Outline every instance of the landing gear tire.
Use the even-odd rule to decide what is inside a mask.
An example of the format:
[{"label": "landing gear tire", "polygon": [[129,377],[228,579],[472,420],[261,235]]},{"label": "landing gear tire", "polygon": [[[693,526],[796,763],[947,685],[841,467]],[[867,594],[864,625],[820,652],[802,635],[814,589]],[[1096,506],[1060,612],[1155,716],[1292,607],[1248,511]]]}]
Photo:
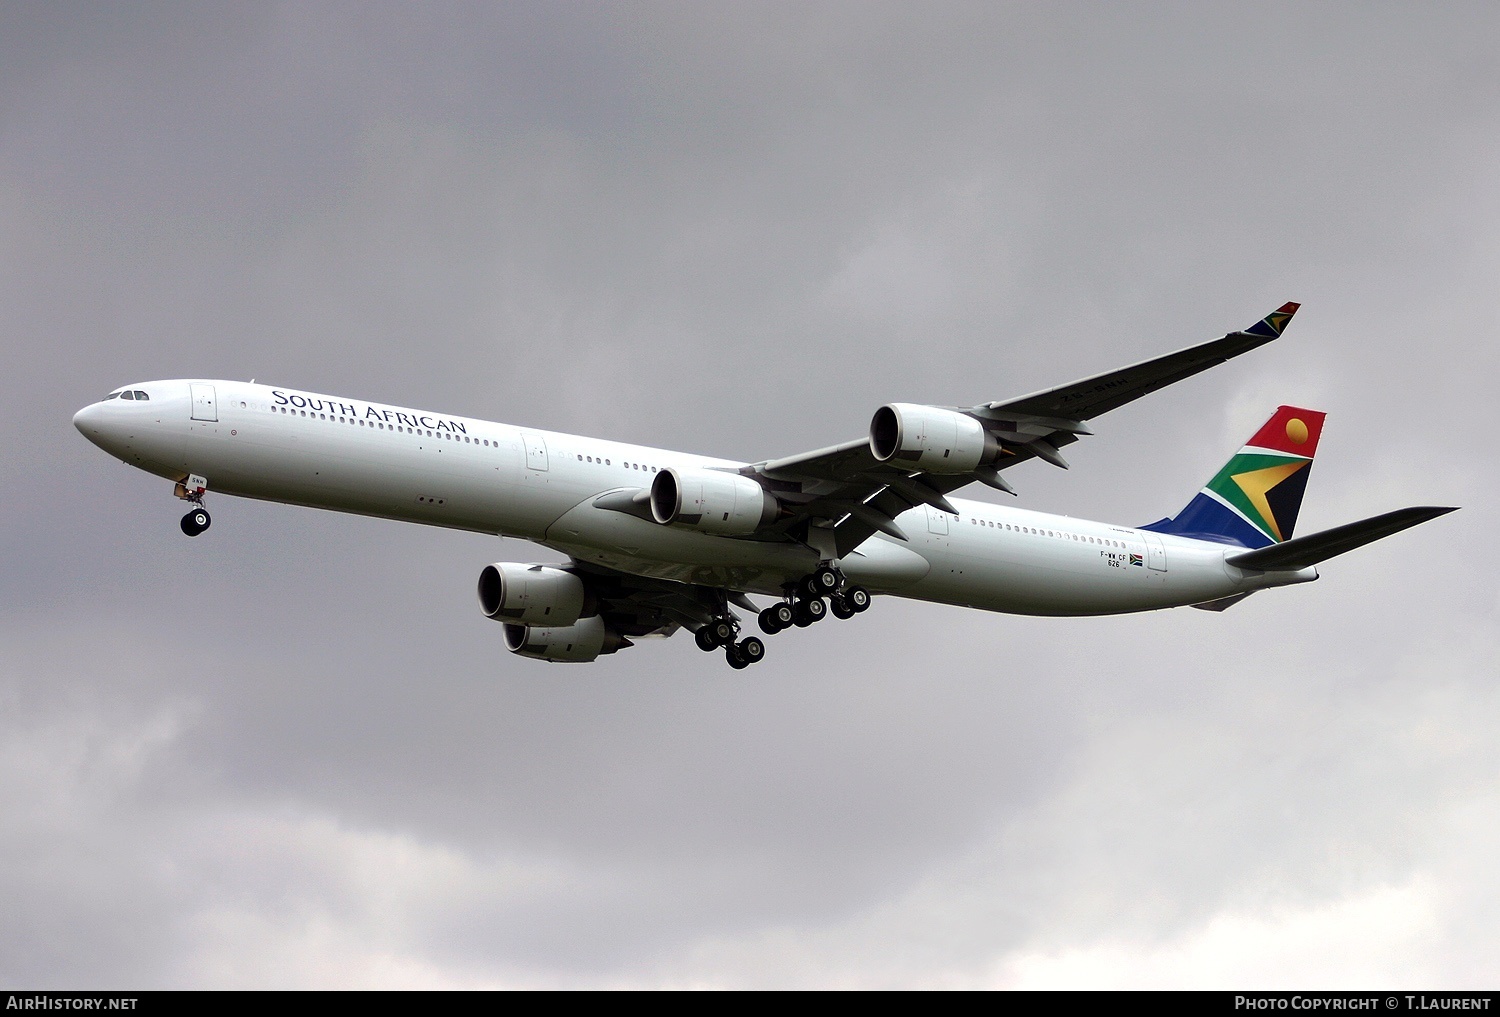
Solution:
[{"label": "landing gear tire", "polygon": [[707,627],[716,641],[716,645],[723,646],[730,645],[733,641],[736,630],[735,625],[729,620],[722,618],[717,618],[709,623]]},{"label": "landing gear tire", "polygon": [[856,609],[849,604],[845,596],[841,595],[836,595],[830,599],[830,609],[835,617],[844,620],[851,618],[857,613]]},{"label": "landing gear tire", "polygon": [[736,646],[732,644],[725,649],[726,660],[733,669],[737,670],[741,670],[749,666],[750,662],[741,656]]},{"label": "landing gear tire", "polygon": [[794,618],[794,624],[799,627],[805,627],[823,619],[827,612],[827,605],[820,597],[801,600],[793,610]]},{"label": "landing gear tire", "polygon": [[843,591],[843,598],[850,608],[856,613],[861,613],[869,608],[871,604],[871,595],[867,589],[858,585],[853,585]]},{"label": "landing gear tire", "polygon": [[716,640],[711,630],[711,626],[705,625],[697,630],[694,637],[697,645],[700,649],[709,652],[718,649],[721,644]]},{"label": "landing gear tire", "polygon": [[738,644],[736,648],[739,658],[750,664],[757,663],[765,657],[765,647],[763,641],[756,637],[747,637]]},{"label": "landing gear tire", "polygon": [[836,569],[827,565],[821,565],[812,575],[812,591],[817,595],[828,595],[838,590],[843,584],[842,574]]},{"label": "landing gear tire", "polygon": [[211,524],[211,518],[208,512],[201,508],[196,508],[185,515],[182,519],[180,525],[183,533],[188,536],[196,536],[207,530]]},{"label": "landing gear tire", "polygon": [[774,635],[794,625],[794,612],[791,605],[783,602],[776,604],[761,611],[756,618],[762,631],[769,635]]}]

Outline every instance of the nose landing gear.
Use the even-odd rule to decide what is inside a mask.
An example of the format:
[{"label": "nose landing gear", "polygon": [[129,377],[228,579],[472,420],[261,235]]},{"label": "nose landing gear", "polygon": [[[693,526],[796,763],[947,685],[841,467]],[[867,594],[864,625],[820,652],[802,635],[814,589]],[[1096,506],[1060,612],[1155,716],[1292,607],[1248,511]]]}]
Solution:
[{"label": "nose landing gear", "polygon": [[207,530],[211,524],[211,517],[204,507],[203,496],[207,490],[207,480],[201,476],[191,475],[176,484],[174,494],[177,498],[191,502],[194,508],[183,517],[180,524],[183,533],[190,537],[196,536]]}]

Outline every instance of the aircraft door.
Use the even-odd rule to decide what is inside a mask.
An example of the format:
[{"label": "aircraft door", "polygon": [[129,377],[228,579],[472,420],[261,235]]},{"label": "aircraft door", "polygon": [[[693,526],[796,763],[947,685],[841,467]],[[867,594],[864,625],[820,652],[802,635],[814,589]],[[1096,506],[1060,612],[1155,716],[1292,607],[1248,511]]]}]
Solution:
[{"label": "aircraft door", "polygon": [[949,532],[948,523],[948,516],[935,506],[927,505],[927,512],[929,532],[936,535],[947,536]]},{"label": "aircraft door", "polygon": [[523,434],[523,439],[526,449],[527,468],[532,471],[543,472],[548,471],[548,455],[544,439],[540,435]]},{"label": "aircraft door", "polygon": [[195,420],[216,422],[218,420],[216,403],[215,386],[208,384],[191,383],[192,408],[191,419]]},{"label": "aircraft door", "polygon": [[1143,534],[1145,539],[1147,552],[1147,562],[1149,569],[1162,572],[1167,570],[1165,551],[1160,537],[1153,533],[1147,532]]}]

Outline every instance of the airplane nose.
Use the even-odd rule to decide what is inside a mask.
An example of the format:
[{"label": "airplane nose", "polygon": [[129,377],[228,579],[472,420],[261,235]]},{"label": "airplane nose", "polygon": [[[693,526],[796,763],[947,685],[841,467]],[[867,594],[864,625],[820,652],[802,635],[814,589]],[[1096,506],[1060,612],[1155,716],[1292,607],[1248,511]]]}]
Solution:
[{"label": "airplane nose", "polygon": [[73,418],[74,425],[79,431],[87,436],[90,430],[96,431],[102,411],[102,404],[96,403],[85,407],[77,412]]}]

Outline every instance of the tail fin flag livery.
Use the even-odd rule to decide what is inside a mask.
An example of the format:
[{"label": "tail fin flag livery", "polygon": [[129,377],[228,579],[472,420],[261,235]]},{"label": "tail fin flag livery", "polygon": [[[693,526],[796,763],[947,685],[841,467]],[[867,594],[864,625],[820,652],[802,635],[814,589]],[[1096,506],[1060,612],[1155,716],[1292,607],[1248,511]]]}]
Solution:
[{"label": "tail fin flag livery", "polygon": [[[1325,416],[1324,412],[1282,405],[1177,516],[1148,524],[1141,529],[1230,543],[1256,549],[1289,540],[1293,534]],[[1275,322],[1277,311],[1262,323]]]}]

